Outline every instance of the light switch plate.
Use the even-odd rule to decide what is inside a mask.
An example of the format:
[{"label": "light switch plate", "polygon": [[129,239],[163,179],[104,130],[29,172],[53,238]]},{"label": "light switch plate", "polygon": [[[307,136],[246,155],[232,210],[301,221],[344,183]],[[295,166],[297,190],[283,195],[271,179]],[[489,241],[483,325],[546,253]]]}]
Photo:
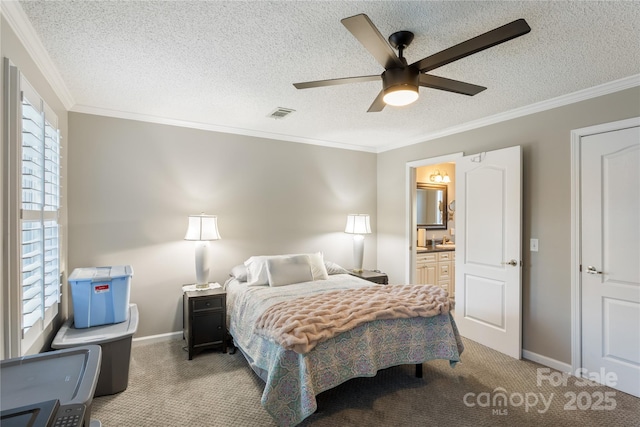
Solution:
[{"label": "light switch plate", "polygon": [[532,239],[534,238],[530,239],[530,251],[533,252],[538,252],[539,244],[538,239]]}]

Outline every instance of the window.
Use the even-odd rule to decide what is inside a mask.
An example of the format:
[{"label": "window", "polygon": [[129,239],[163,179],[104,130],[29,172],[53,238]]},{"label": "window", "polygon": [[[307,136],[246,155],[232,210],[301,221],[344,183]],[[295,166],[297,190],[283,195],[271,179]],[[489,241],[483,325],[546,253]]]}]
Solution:
[{"label": "window", "polygon": [[29,337],[31,329],[39,322],[45,322],[42,326],[46,326],[57,312],[60,285],[59,234],[57,215],[60,204],[59,188],[60,156],[59,133],[57,127],[57,118],[30,86],[23,77],[21,83],[22,94],[21,99],[22,122],[21,165],[22,175],[21,198],[21,275],[22,297],[22,329],[23,341]]},{"label": "window", "polygon": [[6,60],[5,72],[9,85],[7,96],[14,99],[7,102],[7,122],[16,129],[8,132],[7,166],[5,204],[8,220],[4,231],[9,241],[4,261],[8,271],[3,278],[9,284],[8,301],[4,302],[9,318],[4,318],[5,334],[9,336],[9,350],[5,349],[5,356],[13,357],[25,354],[41,337],[42,333],[58,313],[58,305],[60,298],[60,268],[61,242],[58,215],[60,207],[60,139],[57,117],[23,76]]}]

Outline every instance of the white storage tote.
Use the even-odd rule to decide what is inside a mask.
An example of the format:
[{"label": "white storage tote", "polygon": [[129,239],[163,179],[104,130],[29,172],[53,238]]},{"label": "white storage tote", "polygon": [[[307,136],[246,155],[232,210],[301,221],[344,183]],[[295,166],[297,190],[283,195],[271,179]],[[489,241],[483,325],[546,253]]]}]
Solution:
[{"label": "white storage tote", "polygon": [[72,297],[74,314],[74,328],[82,328],[124,322],[128,316],[130,293],[130,283],[133,272],[131,265],[119,266],[80,268],[74,269],[68,280],[70,285]]}]

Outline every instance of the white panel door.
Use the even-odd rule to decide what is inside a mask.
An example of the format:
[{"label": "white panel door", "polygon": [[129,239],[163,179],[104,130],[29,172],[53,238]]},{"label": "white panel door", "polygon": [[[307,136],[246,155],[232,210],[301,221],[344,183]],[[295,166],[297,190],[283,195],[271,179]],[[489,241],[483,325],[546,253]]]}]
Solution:
[{"label": "white panel door", "polygon": [[518,359],[521,357],[521,149],[517,146],[472,156],[467,156],[456,162],[456,217],[457,233],[455,293],[456,298],[455,319],[461,335]]},{"label": "white panel door", "polygon": [[585,136],[581,140],[581,186],[580,190],[582,223],[581,237],[582,351],[582,367],[591,373],[612,372],[617,377],[598,375],[608,385],[640,398],[640,127],[633,127],[625,129]]}]

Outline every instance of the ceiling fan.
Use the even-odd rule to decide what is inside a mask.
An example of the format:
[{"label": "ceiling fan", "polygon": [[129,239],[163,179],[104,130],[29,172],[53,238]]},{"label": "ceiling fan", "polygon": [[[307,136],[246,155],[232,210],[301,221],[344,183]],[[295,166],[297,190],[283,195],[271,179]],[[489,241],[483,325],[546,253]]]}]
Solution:
[{"label": "ceiling fan", "polygon": [[[383,74],[295,83],[295,88],[300,89],[382,80],[383,88],[369,108],[367,112],[380,112],[387,104],[397,106],[407,105],[418,99],[418,87],[422,86],[472,96],[486,89],[485,87],[432,75],[426,73],[444,65],[528,33],[531,29],[524,19],[519,19],[415,62],[409,65],[403,55],[404,50],[408,47],[415,36],[411,31],[401,31],[390,34],[388,43],[365,13],[340,20],[342,23],[385,69]],[[397,56],[392,47],[398,50]]]}]

